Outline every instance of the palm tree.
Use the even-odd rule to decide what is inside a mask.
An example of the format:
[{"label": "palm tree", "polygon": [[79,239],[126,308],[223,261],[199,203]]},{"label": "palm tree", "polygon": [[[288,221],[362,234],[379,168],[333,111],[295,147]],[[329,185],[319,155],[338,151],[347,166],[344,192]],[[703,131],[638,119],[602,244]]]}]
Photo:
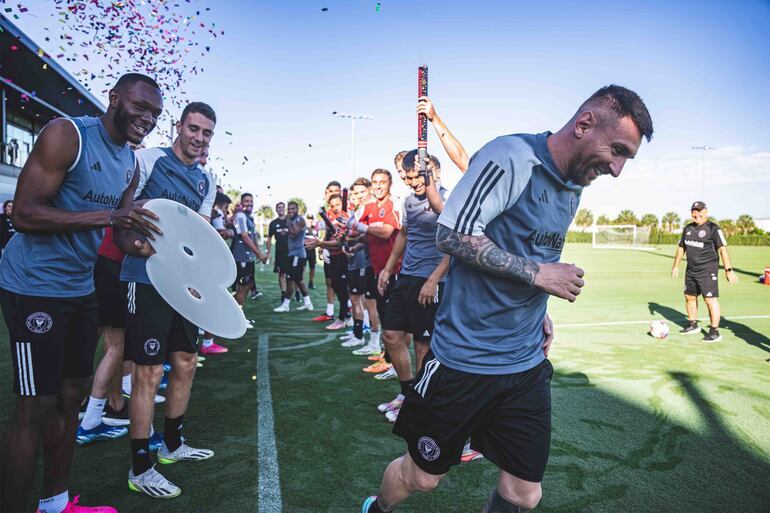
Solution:
[{"label": "palm tree", "polygon": [[681,220],[680,216],[674,212],[668,212],[663,215],[661,222],[662,226],[665,231],[669,232],[673,232],[678,230]]},{"label": "palm tree", "polygon": [[578,211],[575,217],[575,224],[580,227],[584,229],[592,225],[594,220],[592,212],[585,208]]},{"label": "palm tree", "polygon": [[747,234],[751,232],[756,229],[756,226],[753,219],[750,215],[744,214],[736,218],[735,224],[738,230],[742,234]]},{"label": "palm tree", "polygon": [[653,214],[649,213],[642,216],[640,222],[640,226],[657,228],[658,224],[658,217]]},{"label": "palm tree", "polygon": [[259,207],[256,211],[257,214],[262,216],[263,218],[268,220],[272,219],[275,215],[273,209],[270,205],[264,204]]},{"label": "palm tree", "polygon": [[735,224],[735,222],[731,219],[723,219],[718,222],[718,224],[724,233],[727,237],[731,237],[739,232]]},{"label": "palm tree", "polygon": [[615,221],[615,224],[622,225],[637,225],[638,221],[633,211],[627,209],[621,211]]},{"label": "palm tree", "polygon": [[597,219],[596,224],[599,225],[608,225],[612,224],[612,222],[608,217],[604,215],[600,215]]}]

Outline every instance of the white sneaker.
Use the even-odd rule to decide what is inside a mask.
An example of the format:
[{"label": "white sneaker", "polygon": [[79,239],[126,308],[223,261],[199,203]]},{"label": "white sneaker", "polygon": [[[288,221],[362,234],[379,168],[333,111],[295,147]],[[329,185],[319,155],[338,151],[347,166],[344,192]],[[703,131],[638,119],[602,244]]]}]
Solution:
[{"label": "white sneaker", "polygon": [[273,309],[274,312],[289,312],[290,310],[290,306],[287,304],[283,303],[278,307]]},{"label": "white sneaker", "polygon": [[386,412],[385,415],[386,419],[391,423],[395,423],[397,419],[400,409],[395,409],[397,410],[391,410]]},{"label": "white sneaker", "polygon": [[196,461],[208,459],[214,456],[214,452],[207,449],[197,449],[189,446],[183,442],[174,452],[169,452],[164,440],[157,454],[158,462],[162,464],[171,464],[180,461]]},{"label": "white sneaker", "polygon": [[128,484],[129,490],[139,493],[143,493],[151,497],[156,498],[169,499],[177,497],[181,494],[181,489],[169,481],[157,471],[154,466],[136,477],[131,469],[128,476]]},{"label": "white sneaker", "polygon": [[296,310],[301,310],[312,311],[314,308],[312,304],[313,303],[307,303],[303,304],[303,305],[296,308]]},{"label": "white sneaker", "polygon": [[351,330],[350,332],[346,332],[346,333],[340,336],[340,340],[345,341],[349,340],[355,337],[354,333]]},{"label": "white sneaker", "polygon": [[402,394],[398,394],[394,399],[388,402],[378,405],[377,408],[379,412],[384,413],[388,411],[396,409],[400,409],[404,399],[404,397]]},{"label": "white sneaker", "polygon": [[165,397],[160,395],[156,394],[154,400],[154,404],[161,404],[165,403],[166,399]]},{"label": "white sneaker", "polygon": [[341,347],[345,347],[346,348],[362,346],[364,345],[364,341],[363,339],[359,339],[354,336],[352,336],[352,337],[341,343]]},{"label": "white sneaker", "polygon": [[353,327],[354,323],[354,321],[352,317],[348,318],[344,321],[344,326],[347,327]]},{"label": "white sneaker", "polygon": [[353,351],[352,354],[360,356],[364,356],[375,355],[380,354],[382,351],[379,345],[375,346],[371,345],[367,345],[359,349]]},{"label": "white sneaker", "polygon": [[380,380],[384,380],[397,379],[398,376],[396,371],[394,367],[390,367],[387,371],[374,375],[374,379]]}]

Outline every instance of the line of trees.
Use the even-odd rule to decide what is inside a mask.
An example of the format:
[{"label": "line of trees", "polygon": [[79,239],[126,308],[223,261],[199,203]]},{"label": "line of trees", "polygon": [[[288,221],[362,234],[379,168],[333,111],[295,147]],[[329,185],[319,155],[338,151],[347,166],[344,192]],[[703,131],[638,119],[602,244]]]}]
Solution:
[{"label": "line of trees", "polygon": [[[598,216],[595,221],[599,225],[633,225],[658,229],[662,231],[672,233],[680,230],[690,222],[689,218],[683,220],[676,212],[666,212],[659,221],[656,215],[648,213],[638,218],[632,210],[626,209],[620,212],[616,218],[612,219],[605,215]],[[741,235],[764,235],[763,231],[756,226],[753,218],[749,215],[743,214],[734,220],[730,219],[717,220],[713,218],[709,219],[718,224],[726,236]],[[594,225],[594,216],[590,209],[583,208],[578,211],[574,221],[577,226],[584,229]]]}]

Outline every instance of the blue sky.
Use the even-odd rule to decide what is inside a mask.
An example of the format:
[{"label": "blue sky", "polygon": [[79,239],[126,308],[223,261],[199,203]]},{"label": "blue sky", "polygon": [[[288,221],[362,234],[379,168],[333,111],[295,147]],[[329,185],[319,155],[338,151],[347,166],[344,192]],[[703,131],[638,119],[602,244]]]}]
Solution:
[{"label": "blue sky", "polygon": [[[416,66],[430,65],[430,95],[443,119],[471,154],[496,135],[559,129],[583,100],[600,86],[614,82],[635,89],[648,104],[657,132],[619,179],[603,177],[585,191],[581,206],[613,216],[624,207],[640,213],[674,210],[685,216],[692,201],[704,198],[717,218],[735,217],[741,213],[770,218],[770,51],[770,2],[612,2],[382,1],[379,13],[371,1],[200,1],[192,5],[212,7],[209,15],[227,34],[211,44],[211,52],[198,60],[205,70],[184,88],[189,98],[208,102],[217,110],[219,122],[211,151],[230,172],[223,181],[257,194],[258,204],[299,194],[311,205],[319,203],[322,186],[332,178],[348,183],[378,167],[393,168],[392,155],[415,146]],[[51,3],[37,1],[25,3],[35,15],[15,22],[41,45]],[[332,111],[371,115],[374,119],[357,123],[356,172],[351,169],[351,121],[331,116]],[[460,178],[431,131],[428,150],[441,158],[449,186]],[[703,156],[691,146],[716,147]],[[73,71],[84,63],[66,63]],[[707,178],[701,194],[702,171]]]}]

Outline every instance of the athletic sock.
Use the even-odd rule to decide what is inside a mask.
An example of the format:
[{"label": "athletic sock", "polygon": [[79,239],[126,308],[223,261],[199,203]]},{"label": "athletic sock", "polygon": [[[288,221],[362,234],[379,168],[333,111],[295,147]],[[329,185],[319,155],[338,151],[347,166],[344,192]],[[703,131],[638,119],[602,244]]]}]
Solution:
[{"label": "athletic sock", "polygon": [[164,441],[167,449],[171,452],[173,452],[181,446],[182,424],[184,415],[179,415],[181,416],[172,419],[172,418],[165,417],[164,428]]},{"label": "athletic sock", "polygon": [[381,332],[378,330],[371,330],[370,334],[371,336],[370,345],[380,347],[380,336]]},{"label": "athletic sock", "polygon": [[361,319],[354,319],[353,331],[354,337],[358,339],[362,339],[363,337],[363,320]]},{"label": "athletic sock", "polygon": [[401,394],[399,395],[405,396],[409,391],[409,390],[413,383],[413,379],[409,379],[411,380],[401,380],[399,381],[401,390]]},{"label": "athletic sock", "polygon": [[289,298],[285,297],[283,300],[282,306],[290,306],[290,305],[291,302]]},{"label": "athletic sock", "polygon": [[149,438],[144,438],[142,439],[131,439],[132,461],[132,469],[135,476],[142,474],[152,467],[152,464],[150,459],[149,444]]},{"label": "athletic sock", "polygon": [[132,374],[130,373],[122,377],[122,390],[129,395],[131,394],[132,384],[131,386],[132,380]]},{"label": "athletic sock", "polygon": [[90,395],[86,411],[81,423],[81,428],[88,430],[92,429],[99,425],[102,421],[102,416],[107,399],[98,399]]},{"label": "athletic sock", "polygon": [[304,297],[303,295],[303,301],[304,305],[312,305],[311,300],[309,295],[305,295]]},{"label": "athletic sock", "polygon": [[363,319],[365,327],[366,326],[371,326],[370,321],[368,310],[364,309],[364,315]]},{"label": "athletic sock", "polygon": [[40,500],[38,508],[39,513],[61,513],[67,506],[69,500],[68,489],[63,492],[50,498]]},{"label": "athletic sock", "polygon": [[332,303],[327,303],[326,308],[326,315],[330,317],[333,317],[334,315],[334,304]]},{"label": "athletic sock", "polygon": [[205,347],[211,347],[213,344],[213,338],[204,338],[202,344]]},{"label": "athletic sock", "polygon": [[377,498],[369,507],[367,513],[390,513],[394,510],[386,510],[382,509],[379,503],[379,499]]}]

